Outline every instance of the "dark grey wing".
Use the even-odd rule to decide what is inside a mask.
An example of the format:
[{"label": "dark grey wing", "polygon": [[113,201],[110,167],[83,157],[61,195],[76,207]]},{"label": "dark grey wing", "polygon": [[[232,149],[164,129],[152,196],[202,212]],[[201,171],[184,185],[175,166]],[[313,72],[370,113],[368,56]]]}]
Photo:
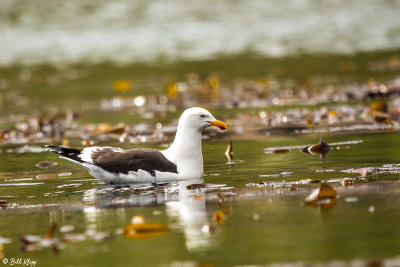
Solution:
[{"label": "dark grey wing", "polygon": [[152,149],[135,149],[123,151],[114,151],[111,149],[106,148],[94,151],[91,156],[94,164],[109,172],[116,173],[121,173],[128,174],[129,171],[134,171],[143,170],[148,172],[154,176],[156,171],[165,172],[177,173],[177,166],[166,158],[164,156],[160,151]]}]

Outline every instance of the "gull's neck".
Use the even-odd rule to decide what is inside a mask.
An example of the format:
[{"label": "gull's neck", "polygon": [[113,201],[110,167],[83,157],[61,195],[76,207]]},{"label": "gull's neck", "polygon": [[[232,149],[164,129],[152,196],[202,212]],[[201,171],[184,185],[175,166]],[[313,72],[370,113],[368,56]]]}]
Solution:
[{"label": "gull's neck", "polygon": [[201,131],[192,127],[188,127],[184,122],[179,122],[175,138],[171,146],[167,149],[162,152],[166,158],[177,165],[178,173],[186,179],[198,179],[202,178],[203,172],[202,142],[202,135]]}]

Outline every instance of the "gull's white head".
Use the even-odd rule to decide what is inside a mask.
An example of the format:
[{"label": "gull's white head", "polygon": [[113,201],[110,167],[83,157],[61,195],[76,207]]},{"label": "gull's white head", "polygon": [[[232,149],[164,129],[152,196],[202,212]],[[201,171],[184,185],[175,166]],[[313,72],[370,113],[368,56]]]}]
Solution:
[{"label": "gull's white head", "polygon": [[184,126],[185,128],[188,127],[195,129],[196,129],[201,132],[202,131],[207,128],[211,126],[215,126],[221,129],[222,130],[227,130],[227,125],[223,122],[216,119],[214,117],[210,112],[203,108],[198,107],[194,107],[192,108],[186,109],[181,116],[179,120],[179,124]]}]

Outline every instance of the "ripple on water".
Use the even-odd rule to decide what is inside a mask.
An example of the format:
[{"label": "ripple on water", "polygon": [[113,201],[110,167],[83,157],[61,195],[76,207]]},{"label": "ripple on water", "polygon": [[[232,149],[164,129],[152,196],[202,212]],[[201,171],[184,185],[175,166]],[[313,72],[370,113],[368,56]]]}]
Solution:
[{"label": "ripple on water", "polygon": [[39,182],[37,183],[12,183],[4,184],[0,184],[0,186],[26,186],[37,185],[44,184],[43,182]]}]

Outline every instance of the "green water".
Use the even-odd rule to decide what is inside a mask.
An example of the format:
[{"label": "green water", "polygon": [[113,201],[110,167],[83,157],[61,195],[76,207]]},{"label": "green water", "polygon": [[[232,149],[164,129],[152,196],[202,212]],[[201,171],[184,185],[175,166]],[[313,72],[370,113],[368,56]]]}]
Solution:
[{"label": "green water", "polygon": [[[215,118],[227,121],[230,131],[223,135],[211,136],[203,142],[204,180],[211,188],[189,191],[186,186],[200,181],[163,185],[105,186],[82,169],[52,153],[16,153],[15,149],[25,144],[10,144],[0,139],[0,200],[10,202],[10,207],[0,209],[0,258],[9,260],[21,258],[36,261],[36,266],[210,266],[257,265],[289,263],[298,266],[315,263],[331,263],[367,265],[370,260],[393,261],[392,266],[399,265],[400,243],[399,183],[400,133],[398,129],[398,102],[395,95],[388,98],[393,124],[392,132],[377,129],[329,133],[331,128],[352,123],[376,126],[372,120],[356,121],[344,120],[332,125],[327,123],[315,126],[315,130],[327,130],[322,133],[298,135],[285,130],[286,125],[280,124],[274,130],[264,125],[251,123],[261,121],[259,112],[301,112],[303,108],[313,110],[360,106],[367,112],[372,100],[367,98],[350,99],[346,102],[322,102],[317,99],[311,104],[268,105],[264,106],[225,106],[225,99],[210,101],[196,91],[181,101],[199,100],[199,104],[210,105]],[[66,137],[71,147],[83,147],[82,140],[93,137],[95,145],[118,146],[127,149],[141,147],[164,149],[172,137],[166,133],[166,140],[136,144],[117,142],[115,138],[101,139],[98,135],[82,132],[83,128],[101,123],[115,124],[123,122],[129,127],[148,122],[150,133],[157,122],[168,128],[178,118],[185,106],[175,100],[167,104],[176,107],[147,118],[144,114],[155,111],[149,102],[141,108],[131,106],[118,109],[102,109],[101,101],[115,98],[130,99],[142,95],[149,98],[166,94],[166,88],[171,81],[189,83],[188,77],[194,73],[199,77],[199,87],[209,78],[217,74],[222,88],[230,91],[239,98],[243,95],[236,89],[266,78],[280,85],[279,89],[267,88],[265,93],[274,95],[282,89],[302,90],[307,87],[323,93],[328,84],[338,88],[354,84],[367,85],[369,78],[392,85],[399,69],[372,70],[368,67],[375,62],[390,62],[400,54],[398,50],[348,55],[303,55],[281,58],[260,58],[255,54],[221,57],[215,59],[154,65],[134,64],[122,67],[109,64],[69,66],[65,69],[46,66],[0,68],[0,132],[9,131],[29,135],[17,127],[18,123],[69,111],[79,113],[79,118],[66,128]],[[131,222],[132,216],[143,216],[146,222],[167,225],[171,230],[149,238],[128,239],[121,230]],[[337,190],[339,197],[335,205],[329,208],[306,206],[303,200],[321,183],[310,183],[309,180],[321,180]],[[300,147],[318,143],[321,137],[333,147],[324,160],[317,156],[300,152]],[[113,91],[112,86],[116,80],[132,80],[133,90],[124,93]],[[46,134],[40,142],[28,140],[27,144],[41,147],[50,142],[61,144],[63,137],[47,138]],[[53,246],[43,239],[52,223],[57,223]],[[232,138],[235,164],[228,164],[224,153]],[[284,154],[265,153],[267,148],[297,146]],[[20,238],[35,235],[39,241],[24,248]],[[58,162],[57,166],[42,170],[34,165],[43,161]],[[308,119],[305,114],[303,120],[287,126],[305,127]],[[225,217],[218,223],[212,219],[217,211]],[[137,134],[130,128],[127,132],[132,135]],[[354,66],[349,69],[340,66]],[[263,135],[269,131],[271,136]]]},{"label": "green water", "polygon": [[[83,170],[46,152],[17,154],[4,151],[0,155],[2,166],[0,196],[11,203],[11,207],[0,211],[0,236],[11,239],[10,243],[4,245],[4,258],[29,258],[38,262],[36,266],[71,266],[133,266],[167,266],[179,263],[195,266],[202,264],[212,264],[222,266],[280,263],[345,261],[394,258],[399,255],[400,235],[398,224],[400,220],[398,170],[394,167],[383,169],[383,164],[397,164],[400,156],[398,150],[400,133],[381,133],[334,135],[324,138],[329,143],[362,140],[363,142],[349,145],[347,149],[339,150],[334,147],[325,160],[295,149],[285,154],[264,154],[264,148],[276,146],[294,146],[316,143],[320,136],[268,137],[250,141],[233,141],[235,164],[226,164],[224,153],[228,140],[206,140],[203,146],[205,165],[205,183],[227,185],[221,189],[186,190],[186,185],[173,184],[149,189],[106,187],[91,177]],[[326,181],[346,177],[356,178],[353,185],[345,186],[338,182],[328,182],[338,191],[339,199],[332,208],[309,207],[304,205],[304,199],[317,184],[294,185],[290,188],[252,187],[247,184],[265,180],[269,182],[296,181],[307,179],[319,179]],[[71,225],[75,228],[67,234],[56,230],[55,237],[61,237],[71,233],[83,235],[83,241],[57,243],[58,253],[48,247],[37,247],[31,251],[22,251],[21,236],[36,235],[43,237],[52,222],[59,226]],[[150,238],[133,240],[126,237],[118,230],[130,223],[132,216],[142,215],[147,222],[160,223],[170,226],[170,232]],[[361,179],[360,174],[340,172],[349,168],[378,167]],[[72,172],[70,176],[40,180],[35,179],[38,174]],[[44,160],[56,161],[60,164],[42,171],[34,165]],[[225,214],[222,224],[216,224],[212,219],[214,211],[221,211]],[[234,192],[237,196],[224,198],[222,203],[218,202],[217,192]],[[96,240],[90,237],[92,232],[111,234],[111,238]],[[208,223],[214,230],[210,233],[202,233],[202,227]],[[44,204],[46,207],[30,206]],[[125,144],[124,149],[133,147]],[[161,148],[158,144],[152,147]]]}]

